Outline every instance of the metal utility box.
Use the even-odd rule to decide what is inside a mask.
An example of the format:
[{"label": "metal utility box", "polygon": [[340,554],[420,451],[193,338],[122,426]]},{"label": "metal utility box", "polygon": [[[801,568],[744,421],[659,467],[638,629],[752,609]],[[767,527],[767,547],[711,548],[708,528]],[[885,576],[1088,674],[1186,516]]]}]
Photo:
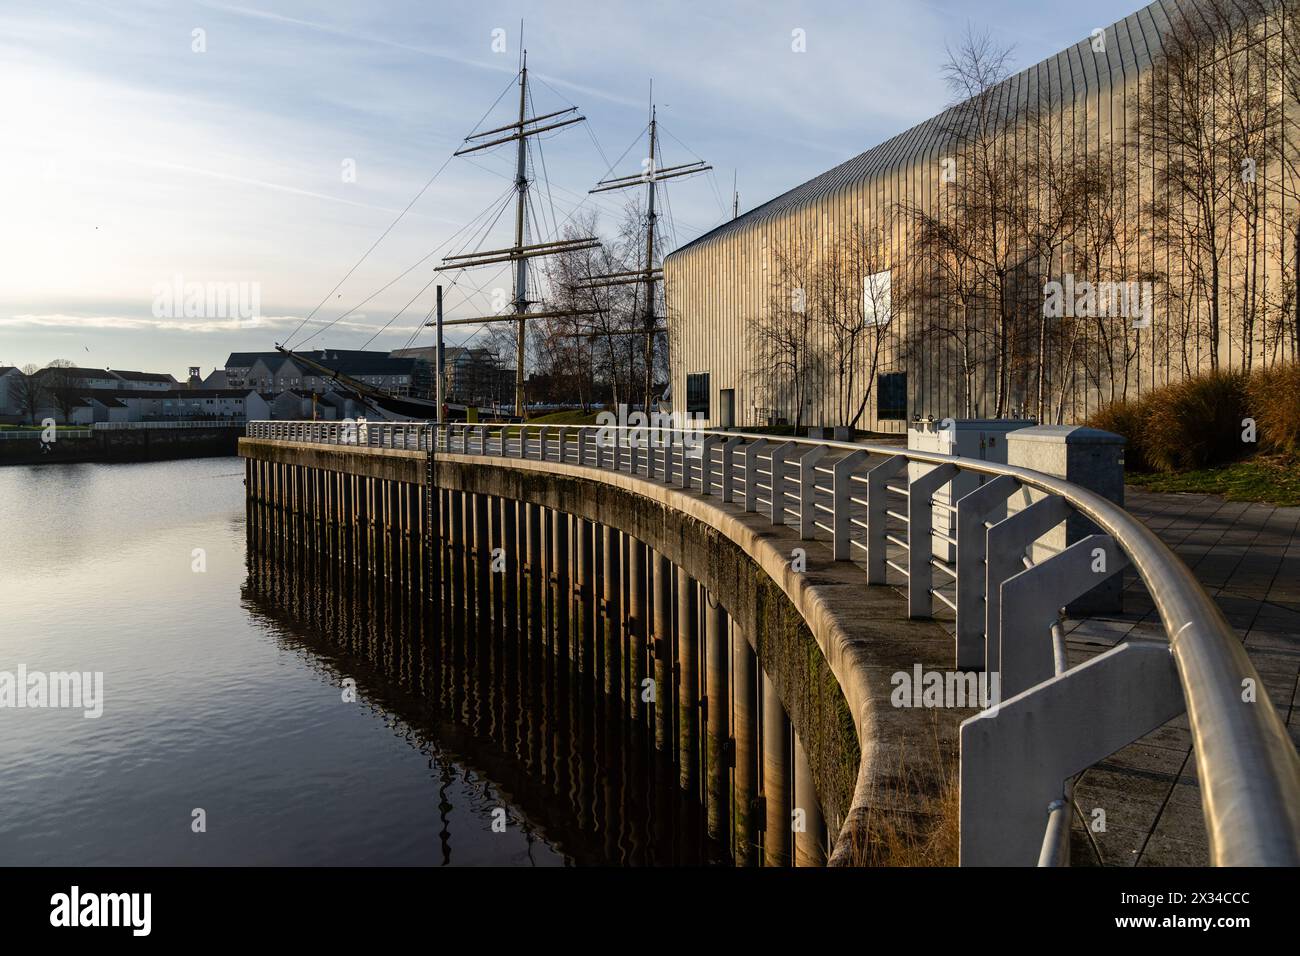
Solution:
[{"label": "metal utility box", "polygon": [[[1006,464],[1008,460],[1006,436],[1009,432],[1036,425],[1036,419],[982,419],[954,420],[917,419],[909,423],[907,448],[912,449]],[[984,483],[985,477],[963,472],[934,496],[936,506],[932,509],[933,555],[949,563],[956,560],[955,550],[951,542],[956,533],[956,513],[952,509],[956,500]],[[913,463],[909,467],[909,480],[914,480],[931,470],[931,466]]]}]

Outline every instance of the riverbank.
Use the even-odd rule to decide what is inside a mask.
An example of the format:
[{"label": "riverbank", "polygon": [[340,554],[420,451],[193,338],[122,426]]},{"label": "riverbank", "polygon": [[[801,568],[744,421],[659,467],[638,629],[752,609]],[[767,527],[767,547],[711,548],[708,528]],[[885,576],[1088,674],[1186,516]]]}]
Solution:
[{"label": "riverbank", "polygon": [[0,433],[0,466],[92,462],[139,462],[229,456],[236,454],[238,440],[244,433],[244,424],[193,422],[157,422],[90,426],[83,429],[59,428],[48,442],[49,433],[39,430],[7,431]]}]

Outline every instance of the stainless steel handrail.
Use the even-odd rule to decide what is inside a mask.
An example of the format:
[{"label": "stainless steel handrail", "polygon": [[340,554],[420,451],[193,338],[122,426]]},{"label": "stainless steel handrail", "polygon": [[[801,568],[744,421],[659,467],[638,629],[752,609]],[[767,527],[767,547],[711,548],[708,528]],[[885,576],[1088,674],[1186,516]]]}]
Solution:
[{"label": "stainless steel handrail", "polygon": [[[1147,588],[1166,631],[1184,694],[1200,784],[1211,858],[1216,865],[1300,865],[1300,759],[1277,712],[1262,692],[1262,683],[1243,646],[1218,607],[1184,563],[1146,525],[1106,498],[1059,478],[1021,467],[887,445],[779,436],[780,443],[844,452],[905,457],[908,463],[943,466],[990,477],[1008,476],[1023,486],[1059,498],[1115,539]],[[620,435],[627,433],[653,440],[649,455],[637,456],[640,463],[648,462],[653,481],[657,463],[677,482],[688,459],[678,452],[685,438],[701,442],[707,437],[771,443],[775,436],[748,432],[623,426],[435,423],[249,422],[248,437],[353,444],[337,440],[352,428],[363,430],[362,445],[402,438],[402,446],[425,450],[433,444],[449,454],[466,453],[469,429],[480,429],[485,448],[488,435],[495,432],[501,457],[511,442],[526,456],[533,436],[557,432],[566,437],[559,445],[562,454],[570,433],[578,435],[581,455],[586,434]],[[1250,680],[1260,691],[1253,703],[1243,703],[1243,684]],[[622,468],[627,446],[615,440],[615,463]],[[462,451],[456,452],[452,437],[462,432]],[[670,443],[659,457],[653,453],[666,437]],[[698,465],[690,468],[692,480],[701,473]],[[607,468],[603,455],[593,467]]]}]

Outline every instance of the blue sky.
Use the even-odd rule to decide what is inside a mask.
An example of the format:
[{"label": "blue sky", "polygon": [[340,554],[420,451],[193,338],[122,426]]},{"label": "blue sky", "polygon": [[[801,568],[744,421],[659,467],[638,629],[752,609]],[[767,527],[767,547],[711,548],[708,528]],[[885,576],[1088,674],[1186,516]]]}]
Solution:
[{"label": "blue sky", "polygon": [[[729,217],[733,170],[738,177],[742,212],[939,111],[949,100],[940,75],[946,47],[971,25],[1014,47],[1017,69],[1036,62],[1137,9],[1135,0],[1052,0],[793,2],[370,2],[366,3],[4,0],[0,22],[0,365],[68,358],[82,365],[172,371],[220,365],[231,349],[269,349],[319,303],[429,179],[512,80],[517,63],[521,17],[538,113],[578,105],[589,121],[541,142],[552,193],[538,197],[546,224],[572,216],[611,162],[631,146],[616,172],[637,172],[651,79],[665,136],[664,164],[707,158],[716,172],[670,185],[673,237],[684,243]],[[508,190],[513,160],[507,148],[450,162],[412,209],[317,315],[328,320],[351,308],[448,240]],[[431,307],[434,256],[311,341],[343,349],[365,345],[380,349],[404,345]],[[159,286],[183,283],[245,283],[259,294],[259,319],[154,314]],[[485,314],[489,290],[509,281],[487,268],[448,292],[448,316]],[[620,211],[618,193],[595,202],[609,229]],[[483,127],[510,122],[508,92]],[[508,245],[508,215],[485,245]],[[791,51],[795,29],[805,31],[806,53]],[[494,30],[504,30],[505,53],[493,52]]]}]

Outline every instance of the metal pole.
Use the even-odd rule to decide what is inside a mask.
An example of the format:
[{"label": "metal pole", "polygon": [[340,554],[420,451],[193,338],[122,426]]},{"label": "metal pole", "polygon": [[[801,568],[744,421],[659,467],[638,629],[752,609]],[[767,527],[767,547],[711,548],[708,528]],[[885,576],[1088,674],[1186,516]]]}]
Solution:
[{"label": "metal pole", "polygon": [[443,286],[439,283],[436,288],[436,316],[435,383],[436,417],[440,422],[444,416],[444,392],[445,358],[443,335]]},{"label": "metal pole", "polygon": [[656,214],[655,205],[656,196],[655,177],[656,147],[656,125],[655,110],[652,104],[649,134],[649,166],[648,173],[646,263],[646,314],[645,337],[643,410],[648,416],[651,411],[650,403],[653,386],[653,365],[655,314],[655,280],[653,276],[654,263]]},{"label": "metal pole", "polygon": [[[516,252],[523,247],[524,242],[526,215],[526,198],[528,182],[526,174],[526,137],[523,133],[526,117],[527,71],[525,50],[520,73],[519,127],[520,133],[517,150],[516,187],[517,199],[515,239]],[[526,259],[521,256],[516,262],[514,298],[515,313],[519,316],[517,327],[516,414],[523,419],[525,406],[524,381],[525,346],[525,321],[523,317],[527,310],[527,272]]]}]

